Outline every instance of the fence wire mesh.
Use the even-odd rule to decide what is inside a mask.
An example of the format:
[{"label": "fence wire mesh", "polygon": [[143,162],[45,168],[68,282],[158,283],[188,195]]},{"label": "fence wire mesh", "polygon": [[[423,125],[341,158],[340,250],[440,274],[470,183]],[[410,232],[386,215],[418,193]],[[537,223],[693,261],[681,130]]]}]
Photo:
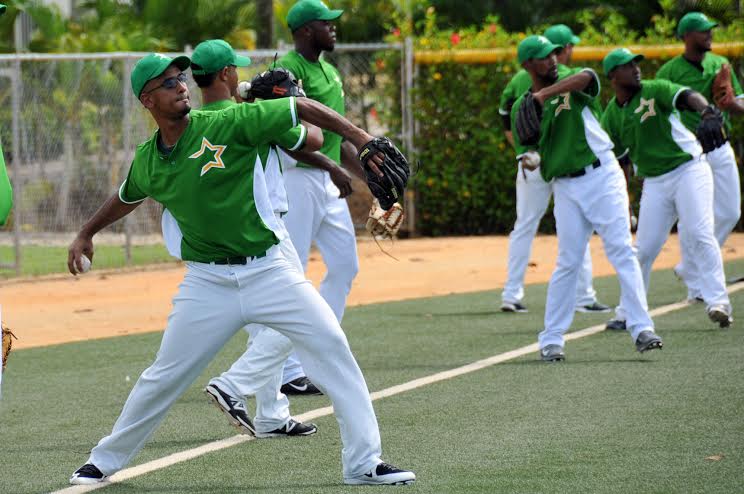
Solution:
[{"label": "fence wire mesh", "polygon": [[[155,130],[154,122],[132,94],[129,81],[130,70],[141,54],[39,55],[37,56],[1,56],[0,61],[0,136],[14,192],[14,206],[9,224],[0,232],[0,277],[64,272],[66,268],[66,249],[81,226],[118,187],[126,176],[136,145],[150,137]],[[398,106],[384,90],[388,81],[374,69],[380,54],[395,55],[401,47],[393,45],[340,45],[325,58],[338,68],[343,77],[348,119],[374,133],[384,133],[387,129],[376,108]],[[123,220],[117,222],[96,235],[96,267],[118,267],[134,263],[170,261],[162,243],[160,228],[161,207],[149,199]],[[247,79],[270,66],[274,58],[274,51],[243,52],[251,57],[253,65],[241,70],[240,77]],[[193,109],[201,106],[198,88],[189,80]],[[359,223],[361,213],[357,212],[355,218]]]}]

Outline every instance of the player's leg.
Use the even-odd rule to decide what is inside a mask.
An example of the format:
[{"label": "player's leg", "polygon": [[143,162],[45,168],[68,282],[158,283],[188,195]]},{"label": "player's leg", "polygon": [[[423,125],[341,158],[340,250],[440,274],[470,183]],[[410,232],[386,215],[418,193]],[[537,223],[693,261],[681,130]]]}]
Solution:
[{"label": "player's leg", "polygon": [[[273,328],[290,338],[302,361],[308,376],[330,397],[340,427],[343,446],[342,458],[345,478],[362,475],[380,463],[381,446],[377,422],[364,378],[352,354],[345,336],[333,312],[307,280],[293,269],[284,269],[281,265],[290,266],[283,256],[272,255],[240,272],[238,281],[246,280],[246,288],[243,292],[244,308],[247,317]],[[256,292],[262,294],[259,298],[255,297]]]},{"label": "player's leg", "polygon": [[676,185],[675,201],[680,218],[680,223],[684,225],[692,250],[696,255],[695,263],[699,273],[706,275],[698,278],[702,295],[709,310],[714,306],[722,306],[730,313],[730,302],[725,286],[725,278],[720,248],[714,234],[713,198],[714,192],[713,178],[710,167],[703,161],[686,165],[677,178]]},{"label": "player's leg", "polygon": [[552,347],[564,347],[564,334],[569,328],[574,317],[575,299],[565,294],[576,294],[578,274],[583,262],[585,250],[593,228],[582,213],[581,206],[576,200],[576,190],[572,182],[577,179],[559,179],[554,182],[554,213],[558,238],[558,258],[548,286],[544,323],[544,330],[538,335],[538,342],[544,360],[562,360],[562,353],[559,358],[550,352]]},{"label": "player's leg", "polygon": [[359,266],[354,228],[349,209],[346,200],[338,198],[339,192],[326,173],[326,204],[325,213],[317,231],[314,239],[326,265],[327,271],[319,287],[319,293],[324,298],[335,314],[339,322],[342,321],[348,295],[351,289],[352,283],[358,272]]},{"label": "player's leg", "polygon": [[544,215],[549,203],[552,192],[551,184],[545,182],[542,178],[539,170],[530,171],[524,170],[519,166],[517,171],[516,188],[517,216],[513,229],[509,237],[508,269],[507,278],[502,294],[502,310],[509,311],[519,311],[524,294],[524,279],[530,256],[532,243],[541,219]]},{"label": "player's leg", "polygon": [[110,475],[124,467],[143,446],[148,438],[163,419],[171,406],[201,373],[214,356],[243,325],[239,295],[230,276],[228,267],[189,263],[185,277],[173,302],[173,308],[154,363],[143,372],[132,390],[110,435],[103,438],[92,451],[88,462],[94,465],[106,475]]},{"label": "player's leg", "polygon": [[638,343],[638,336],[645,331],[653,332],[653,323],[648,313],[645,287],[639,263],[632,246],[632,236],[630,230],[629,203],[625,179],[620,167],[616,164],[608,163],[586,175],[586,191],[593,191],[582,199],[582,207],[585,215],[592,222],[594,229],[602,239],[606,255],[616,271],[620,283],[621,291],[620,304],[625,312],[627,328],[634,342]]},{"label": "player's leg", "polygon": [[589,243],[587,243],[583,261],[579,274],[577,285],[576,298],[576,310],[580,312],[602,313],[610,311],[610,307],[603,304],[598,301],[596,292],[593,286],[593,271],[591,251]]},{"label": "player's leg", "polygon": [[[293,245],[302,265],[303,273],[306,268],[312,243],[316,235],[325,212],[325,182],[324,177],[326,173],[319,169],[291,168],[284,173],[286,191],[290,207],[283,219]],[[302,386],[310,386],[298,381],[306,376],[299,359],[296,354],[291,354],[284,366],[282,382],[291,388],[293,380]]]},{"label": "player's leg", "polygon": [[677,212],[674,202],[674,179],[665,175],[660,177],[649,178],[645,179],[640,205],[638,228],[636,236],[636,251],[644,282],[644,286],[647,293],[650,285],[650,275],[653,263],[661,250],[677,217]]},{"label": "player's leg", "polygon": [[723,246],[727,238],[738,222],[741,214],[741,194],[739,173],[733,149],[729,142],[707,154],[706,157],[710,164],[713,173],[714,191],[714,221],[715,235],[719,245]]}]

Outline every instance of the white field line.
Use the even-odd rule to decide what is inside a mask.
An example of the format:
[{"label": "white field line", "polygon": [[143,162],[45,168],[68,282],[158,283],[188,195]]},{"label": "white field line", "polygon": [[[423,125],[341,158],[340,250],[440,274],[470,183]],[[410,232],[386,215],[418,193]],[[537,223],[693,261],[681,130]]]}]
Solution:
[{"label": "white field line", "polygon": [[[109,482],[100,483],[86,486],[73,486],[53,492],[52,494],[76,494],[88,492],[114,484],[213,452],[256,439],[247,435],[238,435],[228,438],[213,442],[188,450],[176,453],[132,467],[121,470],[109,478]],[[428,385],[450,379],[470,373],[538,351],[537,342],[529,345],[456,368],[427,376],[371,393],[372,401],[404,393]],[[604,330],[605,323],[565,334],[565,340],[573,340],[593,335]],[[313,410],[295,417],[299,422],[304,422],[333,414],[333,408],[329,406]],[[664,315],[689,306],[688,302],[681,302],[659,307],[649,312],[652,317]],[[744,281],[728,287],[727,293],[731,294],[744,289]]]}]

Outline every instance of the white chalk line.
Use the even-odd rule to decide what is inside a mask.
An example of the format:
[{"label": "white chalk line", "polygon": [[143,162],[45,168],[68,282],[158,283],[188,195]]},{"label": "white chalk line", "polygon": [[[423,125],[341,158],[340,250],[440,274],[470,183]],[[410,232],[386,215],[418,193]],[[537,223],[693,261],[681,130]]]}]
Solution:
[{"label": "white chalk line", "polygon": [[[132,467],[121,470],[109,478],[107,482],[84,486],[73,486],[53,492],[52,494],[76,494],[88,492],[121,482],[217,451],[256,439],[251,435],[237,435],[191,449],[179,452]],[[517,349],[496,355],[459,367],[427,376],[371,393],[370,396],[373,401],[410,391],[418,388],[464,375],[501,363],[539,351],[537,342]],[[596,334],[605,330],[605,324],[603,323],[564,335],[566,341],[575,340]],[[333,414],[333,407],[329,406],[309,411],[293,418],[301,422],[305,422]],[[685,301],[659,307],[648,312],[653,317],[660,316],[691,306]],[[728,287],[727,292],[731,294],[744,289],[744,281]]]}]

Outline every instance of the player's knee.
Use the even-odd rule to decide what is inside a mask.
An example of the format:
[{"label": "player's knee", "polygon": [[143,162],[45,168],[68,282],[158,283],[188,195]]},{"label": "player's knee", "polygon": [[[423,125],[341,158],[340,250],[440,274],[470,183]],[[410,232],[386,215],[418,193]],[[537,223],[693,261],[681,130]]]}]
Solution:
[{"label": "player's knee", "polygon": [[716,216],[715,221],[718,224],[723,226],[729,230],[732,230],[740,220],[741,212],[739,204],[729,204],[724,207],[722,207]]},{"label": "player's knee", "polygon": [[335,278],[351,283],[357,275],[359,271],[359,264],[357,256],[350,256],[346,258],[337,258],[328,263],[327,262],[328,276],[330,278]]}]

